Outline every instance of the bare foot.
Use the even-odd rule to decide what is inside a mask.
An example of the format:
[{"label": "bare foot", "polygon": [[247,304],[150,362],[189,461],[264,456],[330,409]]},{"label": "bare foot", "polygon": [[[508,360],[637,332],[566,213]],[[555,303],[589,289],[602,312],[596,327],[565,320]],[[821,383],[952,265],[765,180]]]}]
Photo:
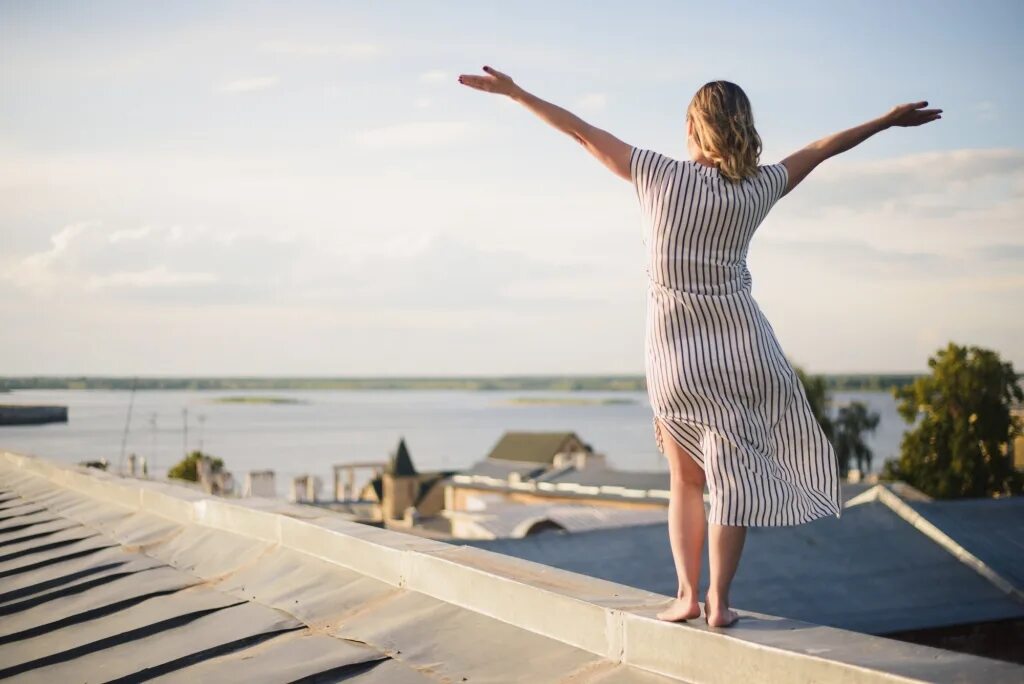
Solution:
[{"label": "bare foot", "polygon": [[706,619],[707,624],[712,627],[728,627],[733,625],[739,619],[739,615],[731,609],[725,608],[724,610],[716,612],[708,612]]},{"label": "bare foot", "polygon": [[657,614],[657,619],[668,621],[683,621],[699,617],[701,613],[699,603],[694,599],[677,598],[664,610]]},{"label": "bare foot", "polygon": [[712,627],[728,627],[732,625],[739,619],[739,615],[734,611],[728,607],[727,603],[716,598],[709,594],[705,599],[705,619],[708,625]]}]

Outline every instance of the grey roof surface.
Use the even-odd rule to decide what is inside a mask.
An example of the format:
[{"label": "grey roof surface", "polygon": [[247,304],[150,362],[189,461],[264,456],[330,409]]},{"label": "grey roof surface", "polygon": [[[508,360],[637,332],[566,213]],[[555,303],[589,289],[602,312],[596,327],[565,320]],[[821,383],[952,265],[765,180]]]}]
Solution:
[{"label": "grey roof surface", "polygon": [[166,483],[127,479],[0,451],[0,673],[19,681],[202,681],[505,682],[650,683],[680,681],[1019,682],[1024,668],[1001,662],[741,610],[741,623],[724,631],[698,622],[668,623],[653,618],[668,597],[463,545],[457,546],[343,520],[320,509],[268,499],[225,500]]},{"label": "grey roof surface", "polygon": [[601,486],[610,485],[644,490],[651,489],[669,490],[670,483],[668,471],[643,471],[621,470],[599,466],[591,466],[580,469],[572,467],[554,470],[537,478],[538,481],[556,483],[562,482],[575,483],[586,486]]},{"label": "grey roof surface", "polygon": [[574,504],[559,504],[543,503],[527,504],[512,503],[508,504],[490,504],[482,511],[445,513],[450,517],[464,517],[473,520],[481,538],[522,537],[531,532],[532,527],[543,522],[552,523],[569,532],[576,533],[588,530],[615,527],[625,527],[664,521],[666,517],[666,508],[620,508],[601,505],[593,506]]},{"label": "grey roof surface", "polygon": [[532,477],[542,473],[546,470],[547,466],[541,464],[488,458],[477,462],[468,468],[461,471],[457,474],[465,475],[489,477],[506,480],[511,473],[519,473],[523,478]]},{"label": "grey roof surface", "polygon": [[[200,526],[188,526],[91,499],[77,492],[39,486],[0,470],[0,678],[13,677],[22,682],[63,682],[116,680],[285,682],[303,680],[406,684],[465,680],[474,682],[557,681],[571,673],[592,670],[608,674],[610,681],[655,684],[677,680],[604,659],[562,642],[279,546]],[[11,485],[27,486],[31,494],[13,495]],[[70,516],[88,518],[89,524],[74,521]]]},{"label": "grey roof surface", "polygon": [[[898,631],[1024,617],[1024,605],[1001,591],[880,503],[873,502],[845,508],[841,520],[830,517],[795,527],[749,528],[742,559],[729,596],[739,608],[874,634],[884,634]],[[663,594],[674,594],[677,582],[668,540],[667,523],[566,534],[551,531],[530,537],[465,543]],[[701,596],[706,591],[708,579],[707,550],[705,546]],[[1015,506],[994,518],[1020,510]]]},{"label": "grey roof surface", "polygon": [[1010,581],[1019,589],[1024,591],[1024,496],[995,499],[968,499],[949,501],[907,502],[910,507],[995,571]]}]

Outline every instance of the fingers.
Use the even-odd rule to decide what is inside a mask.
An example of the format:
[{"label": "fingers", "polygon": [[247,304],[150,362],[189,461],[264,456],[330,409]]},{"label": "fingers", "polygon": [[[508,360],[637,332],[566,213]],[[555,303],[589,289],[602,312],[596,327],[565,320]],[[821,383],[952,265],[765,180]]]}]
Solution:
[{"label": "fingers", "polygon": [[484,65],[483,69],[486,73],[490,74],[498,78],[511,80],[509,76],[489,66]]},{"label": "fingers", "polygon": [[476,89],[485,90],[490,90],[493,86],[493,78],[470,75],[460,75],[458,79],[459,83]]}]

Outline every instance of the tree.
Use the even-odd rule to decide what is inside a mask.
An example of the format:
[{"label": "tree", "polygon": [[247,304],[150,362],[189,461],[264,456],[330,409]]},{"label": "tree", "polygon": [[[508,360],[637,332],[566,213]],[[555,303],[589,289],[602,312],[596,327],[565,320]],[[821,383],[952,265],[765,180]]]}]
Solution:
[{"label": "tree", "polygon": [[1024,395],[1012,366],[993,351],[973,346],[963,347],[951,342],[946,348],[938,351],[928,362],[931,373],[895,390],[901,416],[909,423],[918,423],[904,434],[899,461],[887,463],[883,475],[888,478],[900,479],[936,498],[953,498],[1010,495],[1024,493],[1024,475],[1014,470],[1009,457],[1009,445],[1021,431],[1021,425],[1012,417],[1011,408],[1014,403],[1024,401]]},{"label": "tree", "polygon": [[198,462],[203,458],[209,458],[211,462],[211,469],[213,473],[217,473],[223,470],[224,464],[223,459],[212,457],[197,450],[191,452],[181,461],[171,468],[168,472],[168,478],[185,480],[194,482],[198,482],[199,478],[198,471]]},{"label": "tree", "polygon": [[808,376],[801,367],[793,365],[804,388],[811,410],[829,441],[833,442],[834,430],[834,425],[828,414],[828,407],[831,401],[824,376]]},{"label": "tree", "polygon": [[866,432],[874,432],[879,423],[880,417],[878,413],[870,411],[864,403],[855,401],[839,409],[834,425],[835,432],[833,442],[839,462],[841,472],[844,476],[848,473],[851,458],[856,460],[858,469],[863,473],[870,472],[873,453],[864,440],[862,435]]}]

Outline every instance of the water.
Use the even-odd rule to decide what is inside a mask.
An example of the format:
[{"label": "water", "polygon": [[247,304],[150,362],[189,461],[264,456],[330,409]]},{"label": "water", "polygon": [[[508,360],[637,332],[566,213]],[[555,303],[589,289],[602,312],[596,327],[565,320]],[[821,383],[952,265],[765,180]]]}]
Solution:
[{"label": "water", "polygon": [[[654,443],[649,405],[645,392],[532,392],[320,390],[268,391],[258,395],[299,400],[299,404],[217,403],[217,398],[247,394],[239,391],[136,391],[125,451],[148,458],[151,475],[160,476],[184,454],[183,408],[188,414],[187,446],[223,458],[228,469],[240,476],[250,469],[275,469],[280,489],[294,475],[313,472],[329,483],[332,464],[359,461],[383,461],[404,435],[415,465],[422,470],[465,468],[484,457],[506,430],[573,431],[606,456],[611,467],[639,470],[664,470],[665,464]],[[17,390],[0,396],[0,403],[68,405],[68,424],[0,427],[0,448],[71,463],[102,458],[118,464],[129,403],[130,392],[89,390]],[[904,427],[891,394],[879,392],[836,392],[833,402],[862,401],[882,416],[877,433],[869,438],[877,470],[886,458],[896,455]],[[586,404],[530,404],[511,401],[523,397],[546,400],[591,401]],[[610,399],[631,403],[600,403]]]}]

